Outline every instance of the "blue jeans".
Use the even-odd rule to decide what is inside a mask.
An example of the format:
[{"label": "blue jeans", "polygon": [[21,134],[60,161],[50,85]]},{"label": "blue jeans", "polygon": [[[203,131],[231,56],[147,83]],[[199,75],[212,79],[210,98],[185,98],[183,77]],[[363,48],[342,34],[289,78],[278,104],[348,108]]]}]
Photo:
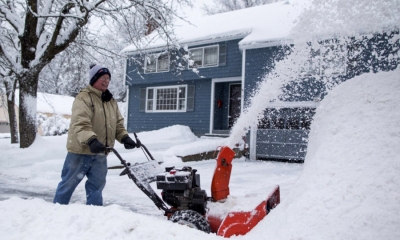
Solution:
[{"label": "blue jeans", "polygon": [[87,176],[87,180],[85,184],[86,196],[87,200],[86,204],[89,205],[103,206],[102,191],[106,183],[107,167],[107,162],[106,155],[87,155],[68,152],[64,164],[61,175],[62,180],[58,185],[53,202],[61,204],[68,204],[75,189],[85,176]]}]

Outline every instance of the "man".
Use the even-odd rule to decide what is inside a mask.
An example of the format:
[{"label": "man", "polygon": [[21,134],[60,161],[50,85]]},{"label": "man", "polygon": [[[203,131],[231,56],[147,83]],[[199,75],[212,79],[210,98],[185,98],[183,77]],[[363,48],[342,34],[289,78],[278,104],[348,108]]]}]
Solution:
[{"label": "man", "polygon": [[88,177],[85,185],[87,205],[92,205],[103,206],[102,191],[106,183],[107,167],[107,156],[106,147],[113,147],[116,140],[124,144],[126,149],[131,149],[135,147],[140,147],[140,141],[134,142],[129,136],[127,131],[123,125],[124,120],[118,108],[117,102],[109,91],[108,87],[111,77],[110,71],[106,68],[100,65],[91,65],[89,72],[89,77],[90,83],[86,88],[82,89],[75,99],[73,104],[71,121],[68,133],[67,146],[68,153],[65,160],[61,175],[62,180],[58,185],[53,203],[68,204],[74,191],[83,178]]}]

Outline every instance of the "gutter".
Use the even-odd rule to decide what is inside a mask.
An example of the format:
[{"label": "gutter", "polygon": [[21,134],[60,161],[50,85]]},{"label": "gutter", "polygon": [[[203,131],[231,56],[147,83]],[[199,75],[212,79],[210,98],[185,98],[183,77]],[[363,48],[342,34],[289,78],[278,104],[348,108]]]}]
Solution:
[{"label": "gutter", "polygon": [[[234,40],[238,39],[242,39],[249,35],[251,33],[251,29],[247,29],[243,30],[239,31],[235,31],[230,34],[229,33],[219,34],[221,36],[215,35],[217,36],[211,36],[199,39],[186,40],[186,41],[179,42],[180,45],[186,45],[189,47],[211,44],[218,42]],[[174,44],[168,44],[170,45],[165,44],[167,45],[158,45],[158,46],[141,49],[139,51],[139,49],[132,51],[122,51],[127,55],[135,55],[139,53],[146,53],[163,51],[173,45]],[[225,36],[228,35],[230,36]]]},{"label": "gutter", "polygon": [[264,48],[269,47],[278,46],[290,43],[294,42],[293,41],[285,38],[275,38],[277,39],[273,39],[262,41],[247,43],[243,43],[239,42],[239,49],[243,51],[243,50],[252,49]]}]

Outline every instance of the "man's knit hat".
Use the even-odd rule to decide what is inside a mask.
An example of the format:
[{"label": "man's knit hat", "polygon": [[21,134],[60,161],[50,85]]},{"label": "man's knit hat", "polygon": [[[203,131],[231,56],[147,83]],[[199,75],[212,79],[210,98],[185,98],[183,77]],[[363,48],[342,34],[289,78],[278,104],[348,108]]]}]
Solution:
[{"label": "man's knit hat", "polygon": [[89,77],[90,85],[93,85],[102,75],[107,74],[108,74],[111,79],[111,74],[109,70],[105,67],[98,64],[91,64],[90,67],[89,73]]}]

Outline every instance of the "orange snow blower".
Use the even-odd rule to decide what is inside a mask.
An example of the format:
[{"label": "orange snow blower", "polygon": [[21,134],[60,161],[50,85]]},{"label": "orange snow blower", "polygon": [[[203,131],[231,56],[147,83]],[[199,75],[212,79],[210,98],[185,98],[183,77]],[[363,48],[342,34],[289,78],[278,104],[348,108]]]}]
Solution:
[{"label": "orange snow blower", "polygon": [[[267,198],[257,205],[254,209],[246,211],[237,211],[229,212],[224,215],[217,214],[213,215],[211,210],[207,216],[212,232],[214,232],[218,235],[225,237],[229,237],[233,235],[245,235],[274,208],[280,203],[280,195],[279,186],[275,186]],[[221,148],[217,158],[217,164],[214,173],[211,186],[212,201],[222,201],[228,198],[229,192],[229,184],[232,167],[231,163],[235,155],[234,151],[228,147],[225,146]]]},{"label": "orange snow blower", "polygon": [[[164,172],[154,159],[146,147],[142,144],[141,148],[149,161],[148,162],[131,165],[130,163],[122,159],[116,150],[112,148],[108,148],[109,151],[113,151],[120,161],[124,169],[120,175],[127,175],[154,203],[159,209],[164,211],[164,214],[170,221],[186,225],[208,233],[212,232],[227,238],[234,235],[243,235],[247,233],[273,209],[277,205],[280,203],[280,197],[279,186],[275,186],[265,199],[249,210],[237,209],[239,210],[231,209],[227,211],[220,211],[218,204],[226,204],[229,200],[229,184],[232,167],[232,161],[236,153],[227,146],[222,147],[217,157],[217,163],[214,173],[211,186],[211,197],[208,197],[206,191],[200,188],[200,177],[196,169],[186,166],[180,169],[173,167],[166,167]],[[156,181],[157,189],[162,190],[160,198],[154,191],[149,184]],[[136,134],[133,135],[138,140]],[[210,203],[208,207],[206,203]]]}]

